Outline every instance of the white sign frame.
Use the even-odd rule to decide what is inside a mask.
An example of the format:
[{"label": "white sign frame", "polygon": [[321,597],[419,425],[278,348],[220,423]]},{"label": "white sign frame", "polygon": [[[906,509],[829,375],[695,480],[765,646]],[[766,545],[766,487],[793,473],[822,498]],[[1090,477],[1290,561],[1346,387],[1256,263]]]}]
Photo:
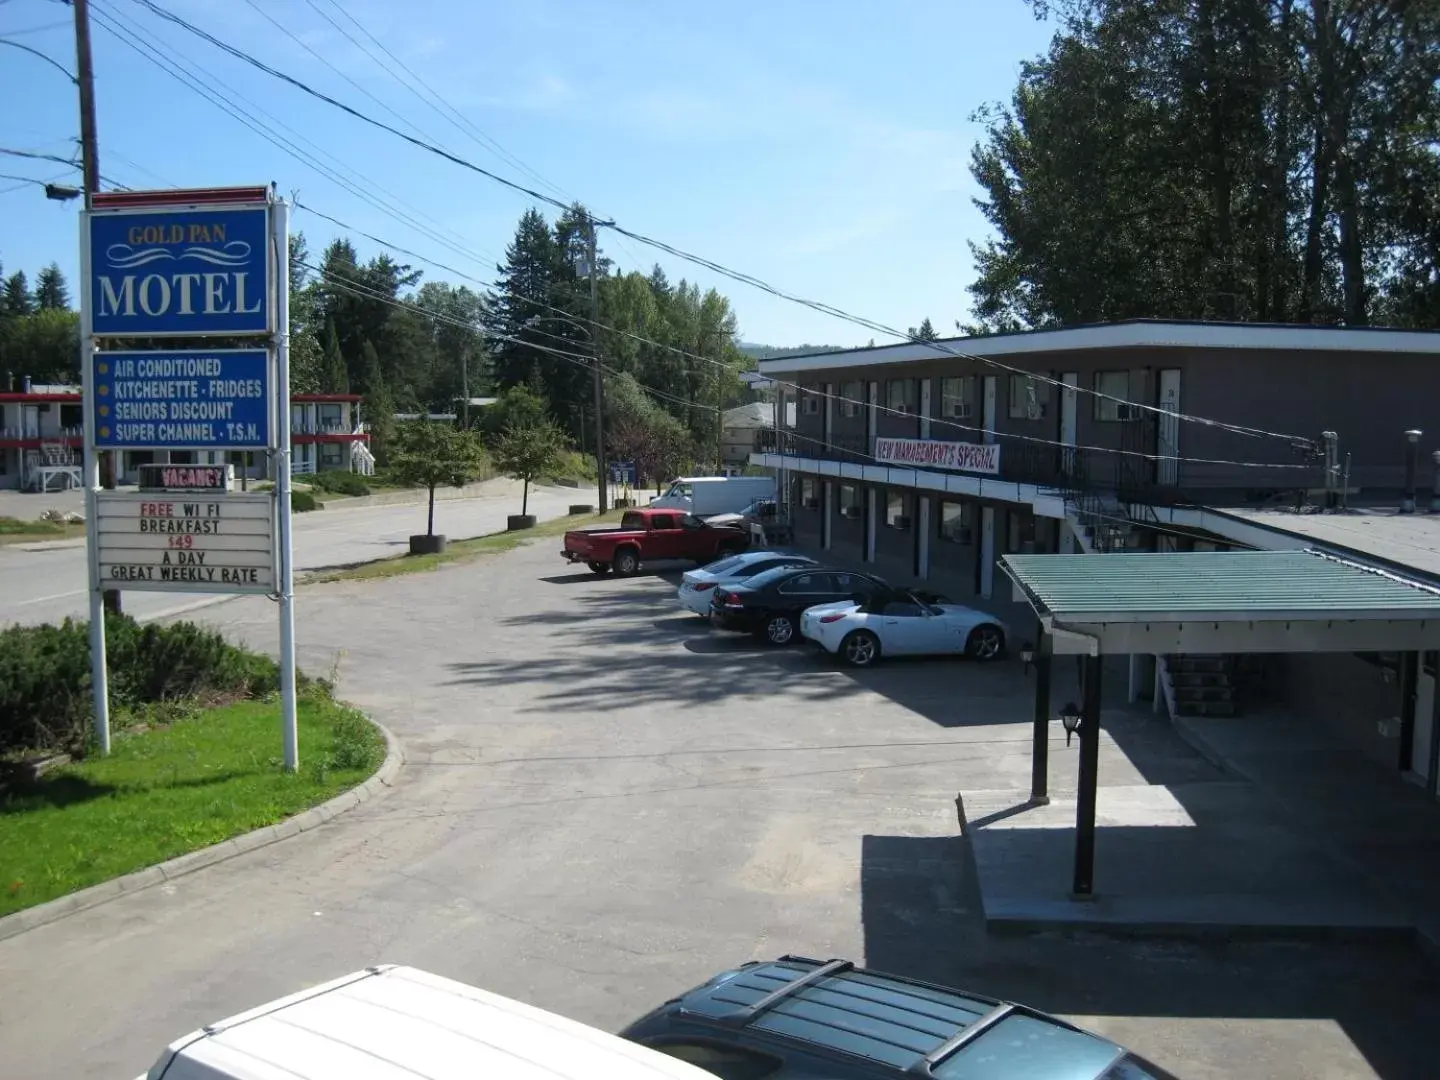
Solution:
[{"label": "white sign frame", "polygon": [[[275,595],[281,582],[274,498],[269,493],[197,492],[148,491],[141,493],[102,491],[96,497],[96,561],[102,585],[137,591],[214,594]],[[268,563],[264,568],[269,580],[253,586],[229,583],[174,581],[106,577],[105,568],[113,564],[139,564],[137,559],[118,560],[107,558],[107,552],[154,550],[157,556],[172,550],[178,555],[193,552],[195,548],[173,548],[153,541],[170,536],[209,536],[230,540],[240,536],[263,537]],[[207,514],[195,515],[196,520],[263,522],[263,530],[229,533],[145,533],[107,529],[107,521],[131,519],[127,512],[113,513],[118,508],[136,506],[135,522],[142,520],[142,505],[157,503],[215,505],[224,510],[246,508],[246,513],[229,516],[221,513],[212,518]],[[251,552],[254,548],[231,548],[227,542],[199,549],[205,554],[222,552],[227,549]],[[121,537],[120,541],[108,541],[107,537]],[[251,508],[261,510],[259,514],[250,513]]]}]

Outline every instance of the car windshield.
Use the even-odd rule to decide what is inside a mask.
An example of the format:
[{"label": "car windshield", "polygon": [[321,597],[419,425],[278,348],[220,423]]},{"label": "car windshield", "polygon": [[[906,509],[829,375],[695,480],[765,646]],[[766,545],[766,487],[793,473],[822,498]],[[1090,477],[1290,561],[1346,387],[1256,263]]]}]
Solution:
[{"label": "car windshield", "polygon": [[692,494],[692,486],[687,483],[675,482],[666,493],[666,497],[675,498],[689,498]]},{"label": "car windshield", "polygon": [[797,572],[801,569],[793,566],[780,566],[765,570],[747,579],[746,584],[749,588],[760,589],[783,579],[787,576]]}]

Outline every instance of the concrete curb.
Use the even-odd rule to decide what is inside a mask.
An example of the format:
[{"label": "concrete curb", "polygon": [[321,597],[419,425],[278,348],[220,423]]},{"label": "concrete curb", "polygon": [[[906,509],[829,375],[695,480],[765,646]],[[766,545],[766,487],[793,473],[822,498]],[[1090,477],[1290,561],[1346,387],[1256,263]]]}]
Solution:
[{"label": "concrete curb", "polygon": [[386,740],[386,757],[374,775],[355,787],[284,821],[221,842],[0,918],[0,941],[118,898],[189,874],[313,829],[362,804],[392,785],[405,762],[403,746],[388,728],[370,719]]}]

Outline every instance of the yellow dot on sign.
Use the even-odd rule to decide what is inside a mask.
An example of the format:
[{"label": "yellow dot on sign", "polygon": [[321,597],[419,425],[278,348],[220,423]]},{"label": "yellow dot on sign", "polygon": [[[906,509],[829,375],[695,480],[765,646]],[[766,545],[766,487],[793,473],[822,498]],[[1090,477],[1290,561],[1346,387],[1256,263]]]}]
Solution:
[{"label": "yellow dot on sign", "polygon": [[107,364],[102,362],[98,366],[98,373],[102,375],[108,374],[109,369]]},{"label": "yellow dot on sign", "polygon": [[100,405],[98,411],[100,416],[104,417],[108,416],[110,411],[108,405]]},{"label": "yellow dot on sign", "polygon": [[108,385],[103,385],[103,384],[98,387],[98,394],[103,397],[109,395],[109,389]]},{"label": "yellow dot on sign", "polygon": [[108,438],[110,435],[110,428],[102,426],[99,430],[99,433],[102,438]]}]

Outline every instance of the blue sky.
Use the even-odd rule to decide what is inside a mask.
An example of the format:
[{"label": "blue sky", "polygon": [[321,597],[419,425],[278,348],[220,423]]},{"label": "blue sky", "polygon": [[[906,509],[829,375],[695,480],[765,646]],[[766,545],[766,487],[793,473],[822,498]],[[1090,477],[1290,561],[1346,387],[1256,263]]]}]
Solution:
[{"label": "blue sky", "polygon": [[[1022,61],[1045,49],[1051,32],[1021,0],[910,0],[893,6],[855,0],[794,0],[705,6],[634,0],[490,0],[156,0],[200,27],[349,104],[427,137],[477,164],[587,205],[628,227],[807,296],[903,329],[929,316],[942,332],[967,315],[972,268],[966,241],[986,236],[967,165],[978,130],[967,118],[979,104],[1010,97]],[[530,200],[315,101],[154,16],[133,0],[93,0],[101,172],[131,188],[278,182],[280,189],[348,224],[487,281]],[[604,233],[606,251],[624,270],[662,263],[669,275],[716,286],[733,300],[744,339],[772,344],[865,344],[873,332],[767,295]],[[15,48],[0,49],[0,146],[69,156],[78,127],[74,95],[59,72]],[[75,205],[47,202],[38,188],[0,179],[0,257],[6,274],[56,260],[73,280],[78,266]],[[70,9],[54,0],[10,0],[0,5],[0,33],[74,67]],[[330,176],[248,129],[121,41],[103,22],[131,29],[153,48],[181,58],[246,115],[279,131]],[[463,129],[391,76],[336,27],[391,64],[334,3],[338,4],[474,125]],[[64,165],[0,157],[0,172],[46,179],[75,177]],[[317,253],[340,229],[303,211],[293,221]],[[432,277],[466,283],[463,278],[406,258]],[[387,207],[378,209],[335,180],[336,175]],[[356,236],[362,255],[380,249]]]}]

